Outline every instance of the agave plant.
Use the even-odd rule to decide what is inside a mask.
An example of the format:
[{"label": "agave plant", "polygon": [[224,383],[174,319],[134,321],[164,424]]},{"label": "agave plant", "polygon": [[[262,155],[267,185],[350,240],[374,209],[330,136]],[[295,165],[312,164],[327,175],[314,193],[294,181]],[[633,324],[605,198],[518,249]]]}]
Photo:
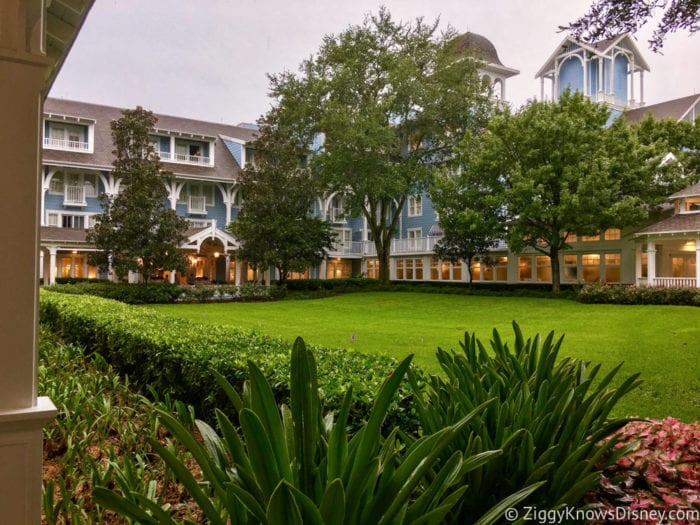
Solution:
[{"label": "agave plant", "polygon": [[[469,522],[511,492],[537,482],[547,483],[527,500],[528,504],[548,509],[577,504],[589,490],[597,486],[603,469],[623,454],[625,449],[613,450],[616,439],[602,441],[630,421],[623,418],[610,418],[611,411],[620,398],[638,385],[638,374],[633,375],[614,388],[613,381],[622,364],[598,380],[599,365],[589,369],[584,361],[568,358],[557,359],[564,337],[555,341],[553,331],[543,340],[538,336],[525,340],[518,325],[514,321],[515,342],[512,350],[494,329],[490,353],[474,334],[466,333],[460,352],[438,350],[437,357],[444,372],[444,376],[432,376],[414,402],[424,432],[432,432],[461,420],[486,400],[497,399],[486,410],[459,427],[460,435],[446,447],[450,452],[461,451],[467,456],[491,449],[502,449],[503,455],[463,475],[462,483],[471,486],[464,494],[460,513],[450,515],[456,523]],[[420,391],[418,377],[408,373],[415,391]]]},{"label": "agave plant", "polygon": [[[381,430],[388,408],[410,365],[411,356],[407,357],[383,383],[368,419],[352,437],[348,436],[347,430],[352,394],[349,390],[336,417],[322,415],[314,358],[301,339],[297,339],[292,350],[290,405],[277,406],[273,394],[262,373],[253,363],[249,363],[250,378],[241,397],[222,376],[216,375],[238,415],[239,430],[220,409],[215,412],[221,435],[205,422],[197,420],[196,425],[202,437],[203,445],[174,417],[165,411],[160,412],[161,421],[178,441],[188,449],[201,468],[203,480],[196,479],[173,451],[153,440],[152,445],[199,505],[208,522],[223,525],[227,523],[304,524],[381,524],[388,523],[439,524],[460,501],[468,487],[458,484],[466,473],[479,468],[502,452],[486,450],[466,458],[451,442],[493,402],[488,400],[476,406],[456,422],[404,444],[397,428],[383,438]],[[99,487],[93,494],[98,503],[140,523],[155,524],[174,523],[170,513],[136,491],[113,492]],[[490,523],[500,518],[505,509],[521,500],[538,487],[533,485],[505,499],[484,515],[480,523]]]}]

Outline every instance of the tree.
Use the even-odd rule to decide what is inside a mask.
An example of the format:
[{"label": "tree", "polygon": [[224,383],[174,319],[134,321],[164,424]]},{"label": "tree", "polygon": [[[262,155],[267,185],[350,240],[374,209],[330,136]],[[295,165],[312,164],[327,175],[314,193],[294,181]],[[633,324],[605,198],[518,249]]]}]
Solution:
[{"label": "tree", "polygon": [[512,115],[508,110],[493,118],[483,134],[461,145],[462,185],[481,187],[484,192],[497,196],[503,206],[506,219],[506,239],[511,250],[517,253],[528,247],[550,258],[553,290],[560,291],[559,253],[566,248],[569,235],[593,235],[604,229],[638,224],[648,216],[650,202],[667,193],[662,190],[667,174],[658,172],[659,159],[657,146],[641,146],[633,129],[620,118],[607,127],[609,111],[605,106],[591,102],[580,94],[566,91],[557,103],[532,101],[517,113]]},{"label": "tree", "polygon": [[157,120],[153,113],[138,107],[133,110],[124,110],[121,118],[111,123],[115,159],[113,174],[120,182],[120,192],[116,195],[101,194],[99,198],[104,212],[97,216],[96,224],[88,233],[88,241],[94,243],[99,251],[92,254],[89,260],[103,270],[113,269],[118,277],[124,278],[128,271],[138,272],[146,283],[153,272],[160,269],[185,271],[184,257],[178,252],[179,245],[184,241],[188,223],[165,205],[168,194],[165,185],[173,175],[161,169],[160,161],[149,141],[149,136]]},{"label": "tree", "polygon": [[434,248],[437,258],[448,260],[454,264],[461,260],[465,261],[468,270],[470,286],[472,281],[471,263],[475,256],[485,256],[505,233],[504,224],[503,207],[497,195],[490,194],[475,180],[468,186],[462,185],[459,174],[446,170],[437,174],[430,186],[430,195],[434,208],[438,215],[443,235]]},{"label": "tree", "polygon": [[329,224],[318,217],[311,217],[309,213],[318,190],[306,159],[309,151],[289,140],[288,136],[276,121],[276,112],[273,111],[260,121],[260,134],[253,144],[256,151],[255,162],[244,169],[238,183],[244,199],[243,207],[236,220],[227,227],[237,238],[241,244],[239,257],[264,268],[274,266],[279,272],[279,282],[284,283],[290,271],[303,271],[312,265],[320,263],[333,245],[334,235]]},{"label": "tree", "polygon": [[427,25],[420,18],[413,24],[396,23],[384,8],[377,15],[367,17],[362,25],[351,27],[339,35],[325,37],[318,53],[302,64],[298,75],[287,72],[271,77],[271,92],[285,126],[300,144],[320,144],[311,166],[329,190],[344,194],[350,215],[361,215],[365,218],[377,251],[381,283],[389,283],[389,252],[403,206],[408,196],[419,193],[427,187],[433,168],[451,155],[454,148],[465,134],[484,125],[491,106],[488,93],[479,77],[476,60],[458,54],[453,30],[437,35],[437,23]]},{"label": "tree", "polygon": [[613,37],[626,32],[635,33],[660,11],[664,12],[662,18],[649,41],[649,48],[656,52],[660,50],[668,34],[680,30],[686,30],[692,34],[698,30],[700,17],[700,0],[595,0],[587,14],[561,29],[570,31],[575,38],[591,41]]}]

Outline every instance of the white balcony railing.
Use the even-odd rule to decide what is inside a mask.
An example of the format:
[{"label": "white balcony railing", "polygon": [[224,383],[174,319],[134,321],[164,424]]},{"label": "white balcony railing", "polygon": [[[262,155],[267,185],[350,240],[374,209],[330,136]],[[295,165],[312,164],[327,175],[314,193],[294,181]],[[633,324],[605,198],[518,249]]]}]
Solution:
[{"label": "white balcony railing", "polygon": [[212,221],[211,220],[203,219],[187,219],[189,223],[191,228],[206,228],[211,227],[212,223]]},{"label": "white balcony railing", "polygon": [[56,149],[74,151],[80,151],[87,152],[89,149],[89,143],[80,141],[68,140],[45,137],[44,140],[44,146],[51,149]]},{"label": "white balcony railing", "polygon": [[206,203],[206,196],[188,196],[188,214],[207,214]]},{"label": "white balcony railing", "polygon": [[440,237],[430,236],[428,237],[423,237],[411,239],[396,239],[392,240],[391,253],[393,254],[412,253],[425,253],[432,252],[436,243],[439,241]]},{"label": "white balcony railing", "polygon": [[173,153],[165,151],[155,151],[161,160],[180,163],[196,165],[204,165],[209,166],[213,165],[211,158],[206,156],[182,154],[178,153]]},{"label": "white balcony railing", "polygon": [[344,242],[336,242],[332,249],[328,251],[331,257],[337,257],[345,255],[354,255],[361,256],[364,252],[363,248],[365,244],[363,241],[348,241]]},{"label": "white balcony railing", "polygon": [[64,205],[77,206],[85,206],[87,205],[85,197],[85,189],[83,186],[69,185],[64,185]]}]

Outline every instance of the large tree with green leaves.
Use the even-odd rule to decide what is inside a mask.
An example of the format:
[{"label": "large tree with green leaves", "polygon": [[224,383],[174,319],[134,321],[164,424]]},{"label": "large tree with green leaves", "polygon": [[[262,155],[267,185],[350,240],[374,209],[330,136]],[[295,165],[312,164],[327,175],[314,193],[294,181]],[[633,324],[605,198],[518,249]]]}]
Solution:
[{"label": "large tree with green leaves", "polygon": [[278,281],[283,284],[289,272],[302,271],[321,262],[329,249],[333,246],[334,236],[330,224],[318,217],[309,216],[313,201],[319,190],[307,161],[309,152],[305,147],[293,141],[277,121],[277,111],[272,111],[259,122],[261,133],[252,145],[255,150],[255,162],[250,164],[244,169],[238,182],[243,198],[243,207],[237,218],[228,228],[237,238],[240,243],[239,258],[263,268],[274,266],[278,272]]},{"label": "large tree with green leaves", "polygon": [[100,194],[103,213],[97,216],[96,225],[88,233],[88,241],[94,243],[99,250],[91,255],[91,262],[104,270],[111,268],[119,278],[124,278],[129,271],[138,272],[146,283],[153,272],[159,269],[185,271],[185,262],[177,247],[184,241],[188,223],[167,206],[167,192],[166,185],[172,174],[162,169],[159,159],[148,139],[157,120],[153,113],[138,107],[133,110],[124,110],[121,118],[111,123],[115,159],[113,174],[120,182],[120,192],[116,195]]},{"label": "large tree with green leaves", "polygon": [[[641,145],[634,129],[620,119],[608,125],[609,111],[605,106],[591,102],[580,94],[566,91],[557,103],[532,101],[515,114],[507,110],[492,119],[482,134],[471,140],[465,140],[461,150],[462,173],[461,185],[477,187],[499,198],[506,218],[506,239],[511,250],[517,253],[529,247],[550,258],[553,290],[558,291],[560,287],[559,253],[567,246],[568,235],[592,235],[607,228],[637,224],[647,219],[650,208],[668,193],[677,177],[677,171],[659,171],[658,167],[663,156],[658,144]],[[464,207],[478,210],[479,203],[464,201]]]},{"label": "large tree with green leaves", "polygon": [[276,100],[281,120],[299,144],[319,144],[311,163],[328,190],[344,194],[350,213],[364,216],[375,245],[380,265],[380,281],[388,283],[391,240],[395,235],[401,211],[408,196],[426,189],[433,169],[449,156],[465,134],[484,125],[490,110],[490,98],[478,74],[476,60],[458,52],[454,31],[438,32],[437,23],[427,24],[420,19],[411,24],[395,22],[383,8],[376,16],[368,16],[362,25],[353,26],[338,35],[326,36],[317,54],[302,63],[299,74],[285,73],[271,76],[271,94]]},{"label": "large tree with green leaves", "polygon": [[668,35],[677,31],[687,31],[691,34],[697,31],[700,27],[700,0],[595,0],[587,14],[571,23],[562,29],[571,31],[574,36],[589,41],[612,37],[626,32],[635,33],[661,12],[661,18],[649,42],[649,47],[654,51],[659,51]]},{"label": "large tree with green leaves", "polygon": [[505,223],[504,210],[498,194],[491,193],[476,180],[471,180],[469,185],[464,185],[458,171],[446,170],[437,173],[430,186],[430,196],[435,210],[439,217],[439,222],[443,235],[433,249],[437,257],[456,263],[460,260],[466,262],[470,286],[472,281],[471,263],[475,256],[487,256],[490,250],[505,234]]}]

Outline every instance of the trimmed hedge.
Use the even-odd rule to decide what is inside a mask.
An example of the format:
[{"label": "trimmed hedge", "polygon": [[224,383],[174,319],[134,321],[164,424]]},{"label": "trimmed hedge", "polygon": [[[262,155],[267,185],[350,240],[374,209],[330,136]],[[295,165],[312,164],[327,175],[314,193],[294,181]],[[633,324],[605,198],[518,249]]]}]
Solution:
[{"label": "trimmed hedge", "polygon": [[[117,301],[84,295],[61,294],[42,289],[40,293],[40,322],[50,327],[68,341],[84,346],[87,352],[97,352],[116,368],[143,387],[150,386],[158,393],[194,405],[205,417],[213,412],[213,408],[226,405],[226,397],[210,372],[214,368],[240,390],[247,376],[247,361],[254,361],[266,376],[280,402],[288,396],[291,344],[252,332],[192,322],[143,309],[138,310]],[[319,368],[319,386],[328,410],[339,407],[345,390],[352,384],[355,403],[354,422],[359,422],[368,412],[373,396],[383,380],[398,365],[394,359],[386,356],[368,355],[353,351],[313,346]],[[393,418],[405,419],[403,408],[407,404],[399,400],[394,410]]]},{"label": "trimmed hedge", "polygon": [[694,288],[671,288],[641,287],[621,285],[607,285],[596,283],[583,287],[578,296],[579,302],[590,304],[619,304],[642,305],[673,305],[700,306],[700,289]]}]

